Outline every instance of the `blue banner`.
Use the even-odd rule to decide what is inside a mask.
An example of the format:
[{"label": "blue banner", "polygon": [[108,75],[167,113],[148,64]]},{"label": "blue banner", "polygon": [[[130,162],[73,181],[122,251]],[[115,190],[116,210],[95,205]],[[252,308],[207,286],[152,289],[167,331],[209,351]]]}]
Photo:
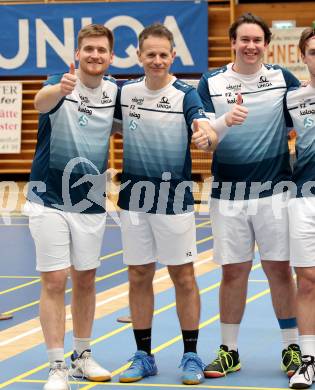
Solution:
[{"label": "blue banner", "polygon": [[172,68],[172,72],[179,73],[202,73],[208,69],[208,18],[207,1],[156,1],[155,2],[93,3],[51,4],[0,5],[0,34],[1,38],[0,53],[0,76],[17,75],[45,75],[55,73],[64,72],[73,60],[76,46],[76,38],[79,30],[85,25],[92,23],[103,24],[114,31],[115,39],[114,49],[115,57],[113,65],[109,69],[109,74],[142,74],[143,70],[138,63],[136,52],[137,46],[137,37],[144,27],[155,22],[161,22],[173,32],[175,40],[175,48],[177,55]]}]

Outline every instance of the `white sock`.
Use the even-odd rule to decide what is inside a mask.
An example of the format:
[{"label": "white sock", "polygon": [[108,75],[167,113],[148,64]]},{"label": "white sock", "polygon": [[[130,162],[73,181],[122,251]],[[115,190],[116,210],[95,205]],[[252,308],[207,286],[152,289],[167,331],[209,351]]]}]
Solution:
[{"label": "white sock", "polygon": [[298,329],[296,328],[288,328],[286,329],[281,329],[282,340],[283,344],[283,349],[287,349],[290,344],[298,344],[298,339],[299,341],[298,334]]},{"label": "white sock", "polygon": [[233,350],[237,351],[238,347],[237,348],[238,342],[237,344],[240,325],[241,324],[228,324],[220,322],[221,330],[221,334],[222,344],[227,346],[229,350]]},{"label": "white sock", "polygon": [[74,351],[76,351],[79,356],[80,354],[86,350],[91,349],[90,344],[91,338],[78,338],[74,337],[73,339]]},{"label": "white sock", "polygon": [[308,355],[315,356],[315,335],[300,335],[299,338],[300,346],[302,355]]},{"label": "white sock", "polygon": [[53,349],[49,349],[47,350],[48,358],[50,364],[54,363],[56,361],[60,361],[65,362],[64,355],[64,348],[55,348]]}]

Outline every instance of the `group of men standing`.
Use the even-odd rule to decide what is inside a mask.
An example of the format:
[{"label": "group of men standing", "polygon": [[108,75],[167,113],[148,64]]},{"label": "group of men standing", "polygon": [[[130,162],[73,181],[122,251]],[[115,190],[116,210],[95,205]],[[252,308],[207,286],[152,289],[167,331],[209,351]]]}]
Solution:
[{"label": "group of men standing", "polygon": [[[204,74],[196,90],[171,74],[170,69],[176,55],[172,33],[160,23],[149,26],[139,34],[138,57],[145,75],[118,88],[114,80],[104,75],[113,59],[113,33],[104,26],[91,24],[79,31],[76,55],[78,69],[71,65],[68,74],[50,77],[35,97],[35,106],[40,112],[38,139],[32,170],[27,205],[31,231],[36,247],[37,270],[41,272],[42,286],[40,305],[40,318],[48,351],[51,372],[43,390],[69,390],[68,371],[64,358],[65,315],[64,298],[67,278],[70,269],[73,285],[72,304],[74,351],[71,357],[70,375],[94,381],[110,381],[110,373],[94,360],[91,353],[90,341],[95,308],[95,275],[105,228],[104,187],[109,141],[114,121],[123,134],[124,156],[119,200],[124,262],[128,265],[130,310],[137,350],[132,358],[130,367],[120,375],[119,381],[129,383],[157,374],[157,367],[151,351],[151,340],[154,297],[152,285],[156,261],[166,265],[175,287],[177,312],[183,336],[182,383],[189,385],[199,384],[207,377],[220,377],[241,369],[237,340],[245,305],[248,279],[256,243],[270,287],[273,305],[283,339],[282,368],[290,378],[290,388],[310,387],[314,376],[315,336],[313,239],[313,220],[309,216],[309,208],[314,207],[312,198],[296,197],[289,213],[294,225],[289,253],[289,225],[287,205],[290,201],[290,183],[292,179],[287,140],[287,127],[294,125],[298,133],[298,158],[293,177],[300,195],[304,184],[313,179],[315,151],[311,134],[315,129],[315,44],[315,35],[312,29],[302,35],[300,45],[303,59],[310,69],[311,81],[307,87],[299,88],[300,83],[291,73],[279,66],[262,64],[263,54],[271,39],[270,29],[263,20],[253,14],[244,14],[234,22],[229,31],[232,47],[235,53],[234,63]],[[214,178],[210,206],[214,243],[214,261],[222,266],[222,280],[220,288],[220,318],[222,341],[217,357],[205,367],[197,353],[200,302],[199,293],[194,274],[193,262],[197,257],[193,199],[191,185],[191,142],[204,151],[215,150],[212,168]],[[298,298],[288,259],[296,268],[299,285]],[[309,121],[300,109],[301,101]],[[300,335],[298,341],[297,317]]]}]

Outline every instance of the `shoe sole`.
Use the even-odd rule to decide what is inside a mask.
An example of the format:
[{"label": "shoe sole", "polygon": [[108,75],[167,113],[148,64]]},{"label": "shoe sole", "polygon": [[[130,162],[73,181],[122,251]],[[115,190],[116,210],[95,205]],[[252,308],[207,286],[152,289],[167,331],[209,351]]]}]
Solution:
[{"label": "shoe sole", "polygon": [[309,385],[302,383],[295,383],[294,385],[290,386],[290,388],[295,389],[306,389],[311,387],[311,385]]},{"label": "shoe sole", "polygon": [[[70,384],[67,388],[68,389],[64,388],[64,390],[71,390]],[[45,385],[43,388],[43,390],[45,390],[48,388],[45,389]]]},{"label": "shoe sole", "polygon": [[90,381],[99,382],[104,382],[109,381],[111,380],[111,376],[107,376],[91,377],[80,375],[70,375],[73,377],[77,379],[82,379],[82,378]]},{"label": "shoe sole", "polygon": [[99,382],[103,382],[110,381],[111,380],[111,376],[101,376],[99,377],[85,377],[87,380],[92,381]]},{"label": "shoe sole", "polygon": [[157,371],[156,373],[149,375],[148,375],[144,377],[140,376],[141,377],[135,377],[131,378],[133,377],[125,378],[119,378],[119,382],[122,383],[130,383],[139,381],[146,377],[154,376],[157,375]]},{"label": "shoe sole", "polygon": [[241,368],[242,367],[237,367],[232,370],[229,370],[224,373],[217,371],[204,371],[204,374],[206,378],[218,378],[226,376],[228,374],[236,372],[240,370]]},{"label": "shoe sole", "polygon": [[181,382],[185,385],[198,385],[202,383],[204,381],[197,380],[193,381],[195,380],[186,380]]},{"label": "shoe sole", "polygon": [[133,378],[119,378],[119,382],[122,383],[130,383],[139,381],[144,378],[142,377],[135,377]]}]

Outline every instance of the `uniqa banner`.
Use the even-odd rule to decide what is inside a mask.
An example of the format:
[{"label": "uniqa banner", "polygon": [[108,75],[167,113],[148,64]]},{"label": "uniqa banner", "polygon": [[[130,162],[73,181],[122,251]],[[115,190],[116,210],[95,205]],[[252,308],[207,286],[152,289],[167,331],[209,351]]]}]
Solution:
[{"label": "uniqa banner", "polygon": [[20,153],[21,145],[21,125],[22,103],[22,83],[16,82],[0,82],[0,154],[9,153]]},{"label": "uniqa banner", "polygon": [[137,37],[144,27],[155,22],[161,22],[173,32],[175,41],[176,58],[172,67],[172,72],[183,73],[200,73],[206,71],[208,67],[208,14],[206,1],[155,1],[150,2],[123,2],[56,4],[50,3],[46,4],[0,5],[0,34],[1,38],[0,53],[0,75],[44,75],[64,72],[73,61],[78,31],[85,25],[93,23],[103,24],[112,30],[115,36],[114,61],[109,70],[109,74],[139,74],[143,72],[137,60]]}]

